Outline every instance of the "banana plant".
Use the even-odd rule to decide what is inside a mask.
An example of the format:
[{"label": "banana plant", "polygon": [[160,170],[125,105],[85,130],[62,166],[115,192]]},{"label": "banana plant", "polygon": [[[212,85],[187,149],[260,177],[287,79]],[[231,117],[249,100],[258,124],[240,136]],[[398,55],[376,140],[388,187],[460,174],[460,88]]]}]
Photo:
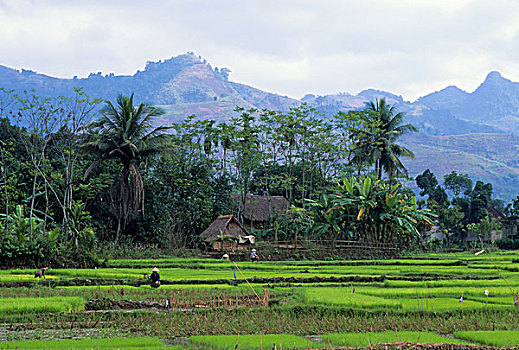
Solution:
[{"label": "banana plant", "polygon": [[332,195],[323,195],[319,201],[311,202],[311,209],[313,213],[315,223],[313,230],[317,236],[330,232],[351,238],[373,242],[387,243],[406,242],[416,241],[420,239],[419,226],[424,225],[432,226],[434,214],[426,209],[417,209],[415,197],[402,191],[402,186],[398,184],[392,186],[386,182],[366,177],[351,177],[342,179],[337,192]]},{"label": "banana plant", "polygon": [[30,236],[31,232],[36,232],[42,226],[43,220],[37,217],[33,216],[32,219],[28,217],[25,217],[24,211],[24,207],[22,205],[18,205],[15,207],[15,211],[7,216],[4,214],[0,214],[0,218],[9,222],[9,231],[11,232],[6,232],[7,234],[11,233],[18,237],[21,243],[23,242]]}]

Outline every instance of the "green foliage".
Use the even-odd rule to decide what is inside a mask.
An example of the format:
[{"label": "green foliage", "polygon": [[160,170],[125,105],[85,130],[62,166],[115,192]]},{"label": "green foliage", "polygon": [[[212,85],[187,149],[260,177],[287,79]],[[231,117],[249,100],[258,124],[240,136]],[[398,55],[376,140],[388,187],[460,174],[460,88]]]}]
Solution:
[{"label": "green foliage", "polygon": [[462,193],[469,194],[472,189],[472,181],[468,175],[469,174],[459,174],[455,171],[453,171],[449,174],[444,175],[444,184],[445,188],[449,190],[453,193],[456,198]]},{"label": "green foliage", "polygon": [[434,174],[428,169],[421,174],[416,177],[416,183],[418,187],[422,189],[420,196],[428,195],[428,206],[431,207],[437,204],[441,206],[448,206],[449,203],[447,195],[442,187],[438,185],[437,179]]},{"label": "green foliage", "polygon": [[110,159],[116,159],[124,166],[119,181],[113,184],[110,191],[110,203],[112,211],[118,222],[115,237],[115,245],[119,241],[121,230],[126,227],[130,213],[135,215],[144,213],[144,190],[143,181],[138,168],[138,162],[150,156],[164,151],[168,138],[162,133],[170,128],[163,126],[153,127],[152,122],[154,118],[164,114],[163,110],[157,107],[141,104],[137,108],[133,104],[133,94],[129,97],[119,94],[115,107],[109,100],[101,111],[99,119],[91,126],[89,138],[83,145],[84,149],[98,155],[98,159],[86,172],[85,176],[101,162]]},{"label": "green foliage", "polygon": [[55,250],[56,245],[51,242],[43,235],[38,235],[31,239],[28,239],[21,241],[15,236],[9,235],[2,235],[0,238],[0,265],[5,267],[28,266],[41,266],[53,263],[59,260]]},{"label": "green foliage", "polygon": [[514,250],[518,250],[519,248],[519,239],[516,239],[506,238],[504,239],[499,239],[495,241],[495,243],[498,247],[499,249]]},{"label": "green foliage", "polygon": [[50,297],[46,298],[2,298],[2,302],[0,306],[0,313],[5,314],[43,313],[50,312],[75,312],[84,310],[85,306],[85,301],[83,298],[75,297]]},{"label": "green foliage", "polygon": [[305,303],[311,303],[348,306],[354,308],[385,308],[398,309],[402,307],[402,304],[396,300],[389,300],[357,293],[352,293],[349,288],[333,288],[322,287],[318,288],[305,288],[303,291],[303,299]]},{"label": "green foliage", "polygon": [[[412,247],[421,240],[420,234],[432,219],[428,212],[421,212],[407,190],[394,185],[394,178],[406,173],[400,158],[413,155],[411,151],[397,144],[401,135],[414,130],[412,125],[404,123],[404,116],[383,100],[371,102],[363,111],[339,114],[329,121],[312,107],[305,104],[279,111],[236,108],[234,117],[220,123],[191,116],[170,128],[154,126],[153,120],[164,112],[159,108],[143,104],[134,105],[133,96],[119,95],[115,103],[107,102],[93,123],[86,123],[94,116],[98,100],[91,99],[80,89],[75,89],[70,98],[46,98],[29,91],[17,95],[5,89],[0,91],[0,203],[3,231],[18,238],[5,238],[4,260],[16,255],[28,265],[49,261],[86,266],[95,264],[96,244],[107,254],[150,256],[161,255],[156,249],[197,248],[200,243],[198,236],[219,214],[240,214],[229,194],[285,195],[294,208],[262,228],[263,239],[289,239],[303,237],[323,241],[345,239],[396,244],[403,248]],[[466,192],[465,196],[455,198],[450,208],[443,189],[435,183],[429,190],[429,208],[438,213],[440,229],[448,234],[451,244],[462,240],[466,225],[476,223],[485,218],[487,205],[493,205],[491,184],[477,183],[472,190],[469,176],[452,173],[445,177],[445,186],[456,195]],[[335,185],[340,176],[357,173],[357,183]],[[14,223],[12,219],[20,216],[16,205],[24,203],[24,217]],[[513,227],[513,205],[509,205],[508,227]],[[187,99],[198,98],[199,91],[186,92]],[[388,173],[389,182],[376,183],[383,173]],[[375,170],[375,177],[359,175]],[[113,249],[122,242],[122,249]],[[82,174],[94,175],[82,179]],[[149,203],[144,212],[144,201]]]},{"label": "green foliage", "polygon": [[188,338],[190,344],[201,345],[205,348],[214,349],[237,349],[247,349],[280,348],[296,348],[319,347],[322,345],[317,342],[290,334],[278,334],[250,335],[246,334],[244,335],[229,335],[207,336],[192,336]]},{"label": "green foliage", "polygon": [[167,347],[162,341],[157,338],[149,337],[127,337],[125,338],[119,337],[114,338],[100,339],[49,340],[18,341],[8,342],[4,342],[3,346],[7,348],[34,349],[46,349],[50,350],[55,349],[120,349],[122,348],[127,349],[171,349],[171,347]]},{"label": "green foliage", "polygon": [[344,238],[362,240],[371,242],[388,243],[399,242],[399,247],[403,248],[420,241],[419,224],[432,225],[433,214],[428,209],[418,209],[414,196],[405,193],[399,184],[392,186],[388,183],[379,180],[374,181],[369,177],[352,177],[343,179],[339,185],[335,194],[328,197],[323,195],[320,202],[311,202],[312,213],[315,224],[314,229],[318,232],[330,230]]},{"label": "green foliage", "polygon": [[477,223],[474,223],[467,225],[467,229],[475,231],[478,235],[480,237],[488,241],[492,232],[500,230],[503,224],[497,219],[488,215],[483,218]]},{"label": "green foliage", "polygon": [[22,243],[28,238],[34,235],[37,235],[42,228],[42,224],[43,220],[35,216],[31,217],[25,217],[24,211],[24,207],[21,205],[17,205],[14,213],[11,213],[8,217],[4,214],[0,214],[0,218],[3,217],[3,220],[7,221],[7,226],[9,230],[5,234],[9,235],[13,235],[17,237],[20,242]]},{"label": "green foliage", "polygon": [[365,347],[384,343],[403,342],[409,342],[421,344],[434,344],[439,343],[462,344],[466,344],[459,340],[443,336],[430,332],[421,332],[401,331],[395,330],[397,331],[375,332],[345,333],[327,334],[323,336],[323,340],[326,344],[330,343],[335,346],[346,346]]},{"label": "green foliage", "polygon": [[454,336],[458,338],[480,343],[485,345],[494,346],[502,346],[506,347],[511,346],[515,346],[519,345],[519,330],[496,330],[488,331],[480,330],[478,331],[458,331],[454,333]]},{"label": "green foliage", "polygon": [[302,236],[308,237],[308,233],[309,233],[313,224],[314,224],[312,218],[306,210],[292,206],[291,208],[278,214],[276,218],[272,229],[268,230],[263,233],[263,237],[276,240],[296,240]]},{"label": "green foliage", "polygon": [[232,212],[233,204],[230,197],[230,188],[227,177],[218,177],[212,168],[209,160],[204,155],[188,154],[181,149],[173,155],[163,155],[154,162],[154,169],[149,176],[149,186],[148,199],[151,203],[148,213],[147,226],[143,227],[142,239],[155,242],[168,248],[197,247],[199,242],[199,234],[205,230],[218,215],[228,214]]},{"label": "green foliage", "polygon": [[70,212],[69,217],[70,219],[69,224],[70,230],[72,233],[72,238],[67,247],[68,259],[81,266],[93,265],[97,264],[97,258],[96,254],[97,246],[97,241],[94,230],[90,226],[91,217],[89,212],[85,210],[85,204],[79,201],[73,201],[71,207],[67,208]]},{"label": "green foliage", "polygon": [[387,104],[384,98],[367,104],[365,110],[358,112],[351,112],[347,115],[340,111],[337,117],[340,127],[347,131],[350,140],[351,150],[350,160],[358,166],[359,173],[364,166],[374,164],[378,179],[382,179],[382,172],[385,171],[389,178],[401,175],[407,176],[407,172],[400,158],[405,157],[414,158],[414,154],[408,149],[396,143],[397,139],[403,134],[416,131],[416,127],[410,124],[403,124],[405,117],[403,113],[397,113],[395,108]]},{"label": "green foliage", "polygon": [[43,230],[43,220],[36,217],[25,217],[23,205],[17,205],[15,211],[6,216],[5,214],[0,214],[4,221],[1,226],[9,228],[7,232],[2,228],[0,228],[0,266],[7,266],[27,265],[38,266],[56,261],[57,257],[55,252],[56,242],[47,239],[47,236]]}]

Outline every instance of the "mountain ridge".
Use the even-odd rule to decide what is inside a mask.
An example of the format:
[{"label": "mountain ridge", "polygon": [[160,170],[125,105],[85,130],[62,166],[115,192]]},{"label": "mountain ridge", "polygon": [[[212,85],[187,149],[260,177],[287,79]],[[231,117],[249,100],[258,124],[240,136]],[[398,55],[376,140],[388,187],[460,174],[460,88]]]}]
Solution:
[{"label": "mountain ridge", "polygon": [[367,102],[383,97],[399,111],[404,112],[408,121],[419,128],[420,133],[406,136],[401,140],[417,154],[416,159],[406,161],[411,175],[415,176],[429,167],[440,179],[448,169],[467,174],[469,169],[474,180],[492,181],[497,184],[496,191],[503,199],[515,198],[514,188],[519,189],[519,164],[513,161],[519,149],[519,140],[514,134],[519,133],[519,84],[505,78],[498,72],[492,71],[473,92],[467,92],[453,85],[421,97],[413,102],[405,101],[403,97],[395,93],[374,89],[365,89],[355,95],[347,93],[332,94],[323,96],[308,94],[299,100],[273,93],[266,92],[248,85],[229,80],[230,69],[213,67],[202,57],[189,53],[156,62],[148,61],[143,69],[132,75],[123,75],[92,73],[86,78],[61,79],[24,69],[18,70],[0,65],[0,87],[19,91],[33,89],[39,94],[47,96],[68,95],[73,91],[73,87],[81,87],[90,96],[113,100],[118,93],[128,94],[135,93],[136,103],[145,102],[161,106],[168,112],[158,120],[159,124],[170,125],[194,114],[200,119],[229,120],[236,106],[284,111],[303,102],[313,106],[325,116],[330,116],[338,112],[362,109]]}]

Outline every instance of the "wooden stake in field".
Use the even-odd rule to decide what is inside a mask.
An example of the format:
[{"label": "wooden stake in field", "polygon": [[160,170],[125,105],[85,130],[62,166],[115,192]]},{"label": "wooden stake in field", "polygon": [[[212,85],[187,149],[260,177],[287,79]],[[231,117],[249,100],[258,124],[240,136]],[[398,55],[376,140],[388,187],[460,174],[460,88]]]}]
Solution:
[{"label": "wooden stake in field", "polygon": [[248,281],[239,268],[235,262],[233,260],[233,263],[238,271],[239,271],[242,276],[246,282],[252,290],[258,299],[259,300],[261,301],[261,299],[252,286]]}]

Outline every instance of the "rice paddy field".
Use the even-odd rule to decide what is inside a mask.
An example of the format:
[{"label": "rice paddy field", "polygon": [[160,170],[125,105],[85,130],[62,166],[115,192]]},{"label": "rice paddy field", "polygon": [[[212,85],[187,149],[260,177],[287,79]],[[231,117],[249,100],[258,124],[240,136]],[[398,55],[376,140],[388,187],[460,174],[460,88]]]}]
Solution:
[{"label": "rice paddy field", "polygon": [[[210,259],[122,259],[106,261],[103,267],[88,269],[50,268],[44,280],[33,279],[35,269],[0,270],[0,349],[275,349],[404,348],[420,347],[433,349],[519,348],[519,308],[516,303],[519,296],[519,252],[494,252],[475,255],[469,252],[453,254],[423,254],[388,260],[357,260],[232,262]],[[146,284],[146,276],[154,266],[160,268],[161,288],[152,288]]]}]

